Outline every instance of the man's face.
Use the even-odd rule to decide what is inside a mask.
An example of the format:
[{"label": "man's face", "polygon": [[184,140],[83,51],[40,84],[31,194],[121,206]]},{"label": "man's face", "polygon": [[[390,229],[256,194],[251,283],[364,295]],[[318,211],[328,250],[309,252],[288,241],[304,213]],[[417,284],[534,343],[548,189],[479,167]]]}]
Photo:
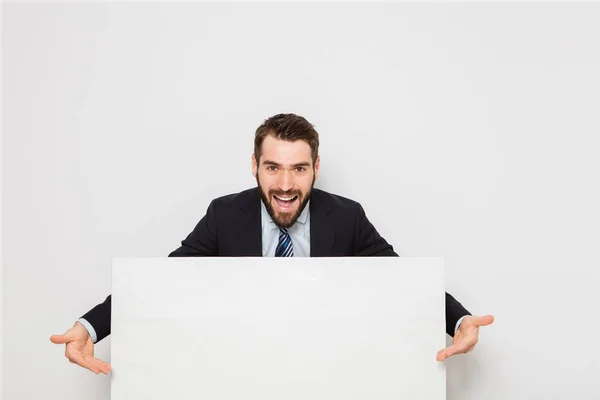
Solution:
[{"label": "man's face", "polygon": [[262,199],[272,219],[279,227],[288,228],[294,224],[308,202],[315,181],[318,175],[320,161],[319,157],[313,167],[310,144],[302,140],[292,142],[277,139],[269,134],[262,143],[262,151],[258,163],[253,153],[252,157],[252,171],[257,180]]}]

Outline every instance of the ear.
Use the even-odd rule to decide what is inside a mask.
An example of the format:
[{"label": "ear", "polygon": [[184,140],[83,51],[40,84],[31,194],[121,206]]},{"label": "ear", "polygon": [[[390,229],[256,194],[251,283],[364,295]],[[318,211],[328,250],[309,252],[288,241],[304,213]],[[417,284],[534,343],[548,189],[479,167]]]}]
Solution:
[{"label": "ear", "polygon": [[258,166],[257,165],[257,161],[253,152],[252,154],[252,163],[251,161],[252,173],[253,175],[256,179],[257,174],[257,170]]},{"label": "ear", "polygon": [[315,180],[317,179],[319,175],[320,165],[320,156],[318,156],[316,160],[314,169],[315,171]]}]

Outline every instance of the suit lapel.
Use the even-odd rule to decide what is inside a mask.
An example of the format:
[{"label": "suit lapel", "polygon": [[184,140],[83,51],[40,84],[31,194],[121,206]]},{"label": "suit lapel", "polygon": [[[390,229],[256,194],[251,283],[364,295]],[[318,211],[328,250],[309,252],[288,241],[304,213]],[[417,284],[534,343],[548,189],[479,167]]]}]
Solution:
[{"label": "suit lapel", "polygon": [[331,256],[335,239],[335,230],[329,216],[333,209],[326,201],[326,199],[318,189],[313,189],[313,193],[311,197],[310,206],[310,233],[311,257],[326,257]]},{"label": "suit lapel", "polygon": [[[328,257],[332,255],[333,246],[335,241],[335,228],[331,219],[332,208],[319,189],[313,189],[310,204],[310,237],[311,257]],[[261,202],[260,195],[257,188],[248,192],[248,198],[244,201],[240,207],[240,215],[238,229],[235,231],[239,232],[237,240],[238,242],[239,256],[243,256],[258,257],[262,256],[262,239]]]},{"label": "suit lapel", "polygon": [[239,256],[249,256],[262,257],[262,229],[260,199],[258,188],[248,191],[248,199],[240,206],[241,214],[239,219],[237,232],[239,232],[238,241]]}]

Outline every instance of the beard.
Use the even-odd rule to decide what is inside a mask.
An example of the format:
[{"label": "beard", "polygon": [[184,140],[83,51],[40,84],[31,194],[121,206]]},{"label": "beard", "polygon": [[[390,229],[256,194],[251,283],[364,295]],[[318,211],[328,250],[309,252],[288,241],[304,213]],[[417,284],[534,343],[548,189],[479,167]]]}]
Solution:
[{"label": "beard", "polygon": [[[295,223],[310,199],[314,185],[316,177],[314,177],[310,188],[307,193],[303,193],[299,190],[294,190],[284,191],[271,189],[268,193],[265,193],[262,188],[257,174],[256,178],[262,201],[274,223],[280,228],[285,229],[289,228]],[[277,215],[271,203],[272,196],[285,197],[291,197],[298,196],[299,206],[295,212],[282,212]]]}]

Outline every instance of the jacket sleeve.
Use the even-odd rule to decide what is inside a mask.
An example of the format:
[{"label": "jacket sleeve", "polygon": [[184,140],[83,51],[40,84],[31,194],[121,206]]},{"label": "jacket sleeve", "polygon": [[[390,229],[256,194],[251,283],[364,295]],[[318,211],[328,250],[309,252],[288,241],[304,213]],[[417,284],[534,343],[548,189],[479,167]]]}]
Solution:
[{"label": "jacket sleeve", "polygon": [[[359,205],[356,219],[355,256],[399,256],[387,242],[377,231],[367,218],[363,208]],[[446,333],[453,337],[456,324],[461,317],[468,315],[472,314],[461,305],[452,295],[446,292],[445,295],[445,309]]]},{"label": "jacket sleeve", "polygon": [[355,256],[398,256],[391,245],[382,237],[379,234],[375,228],[367,218],[363,208],[359,204],[355,222],[356,229],[355,234]]},{"label": "jacket sleeve", "polygon": [[181,246],[169,254],[169,257],[198,257],[205,256],[207,257],[219,255],[215,217],[217,214],[215,201],[212,201],[207,210],[206,214],[198,223],[192,232],[181,242]]}]

